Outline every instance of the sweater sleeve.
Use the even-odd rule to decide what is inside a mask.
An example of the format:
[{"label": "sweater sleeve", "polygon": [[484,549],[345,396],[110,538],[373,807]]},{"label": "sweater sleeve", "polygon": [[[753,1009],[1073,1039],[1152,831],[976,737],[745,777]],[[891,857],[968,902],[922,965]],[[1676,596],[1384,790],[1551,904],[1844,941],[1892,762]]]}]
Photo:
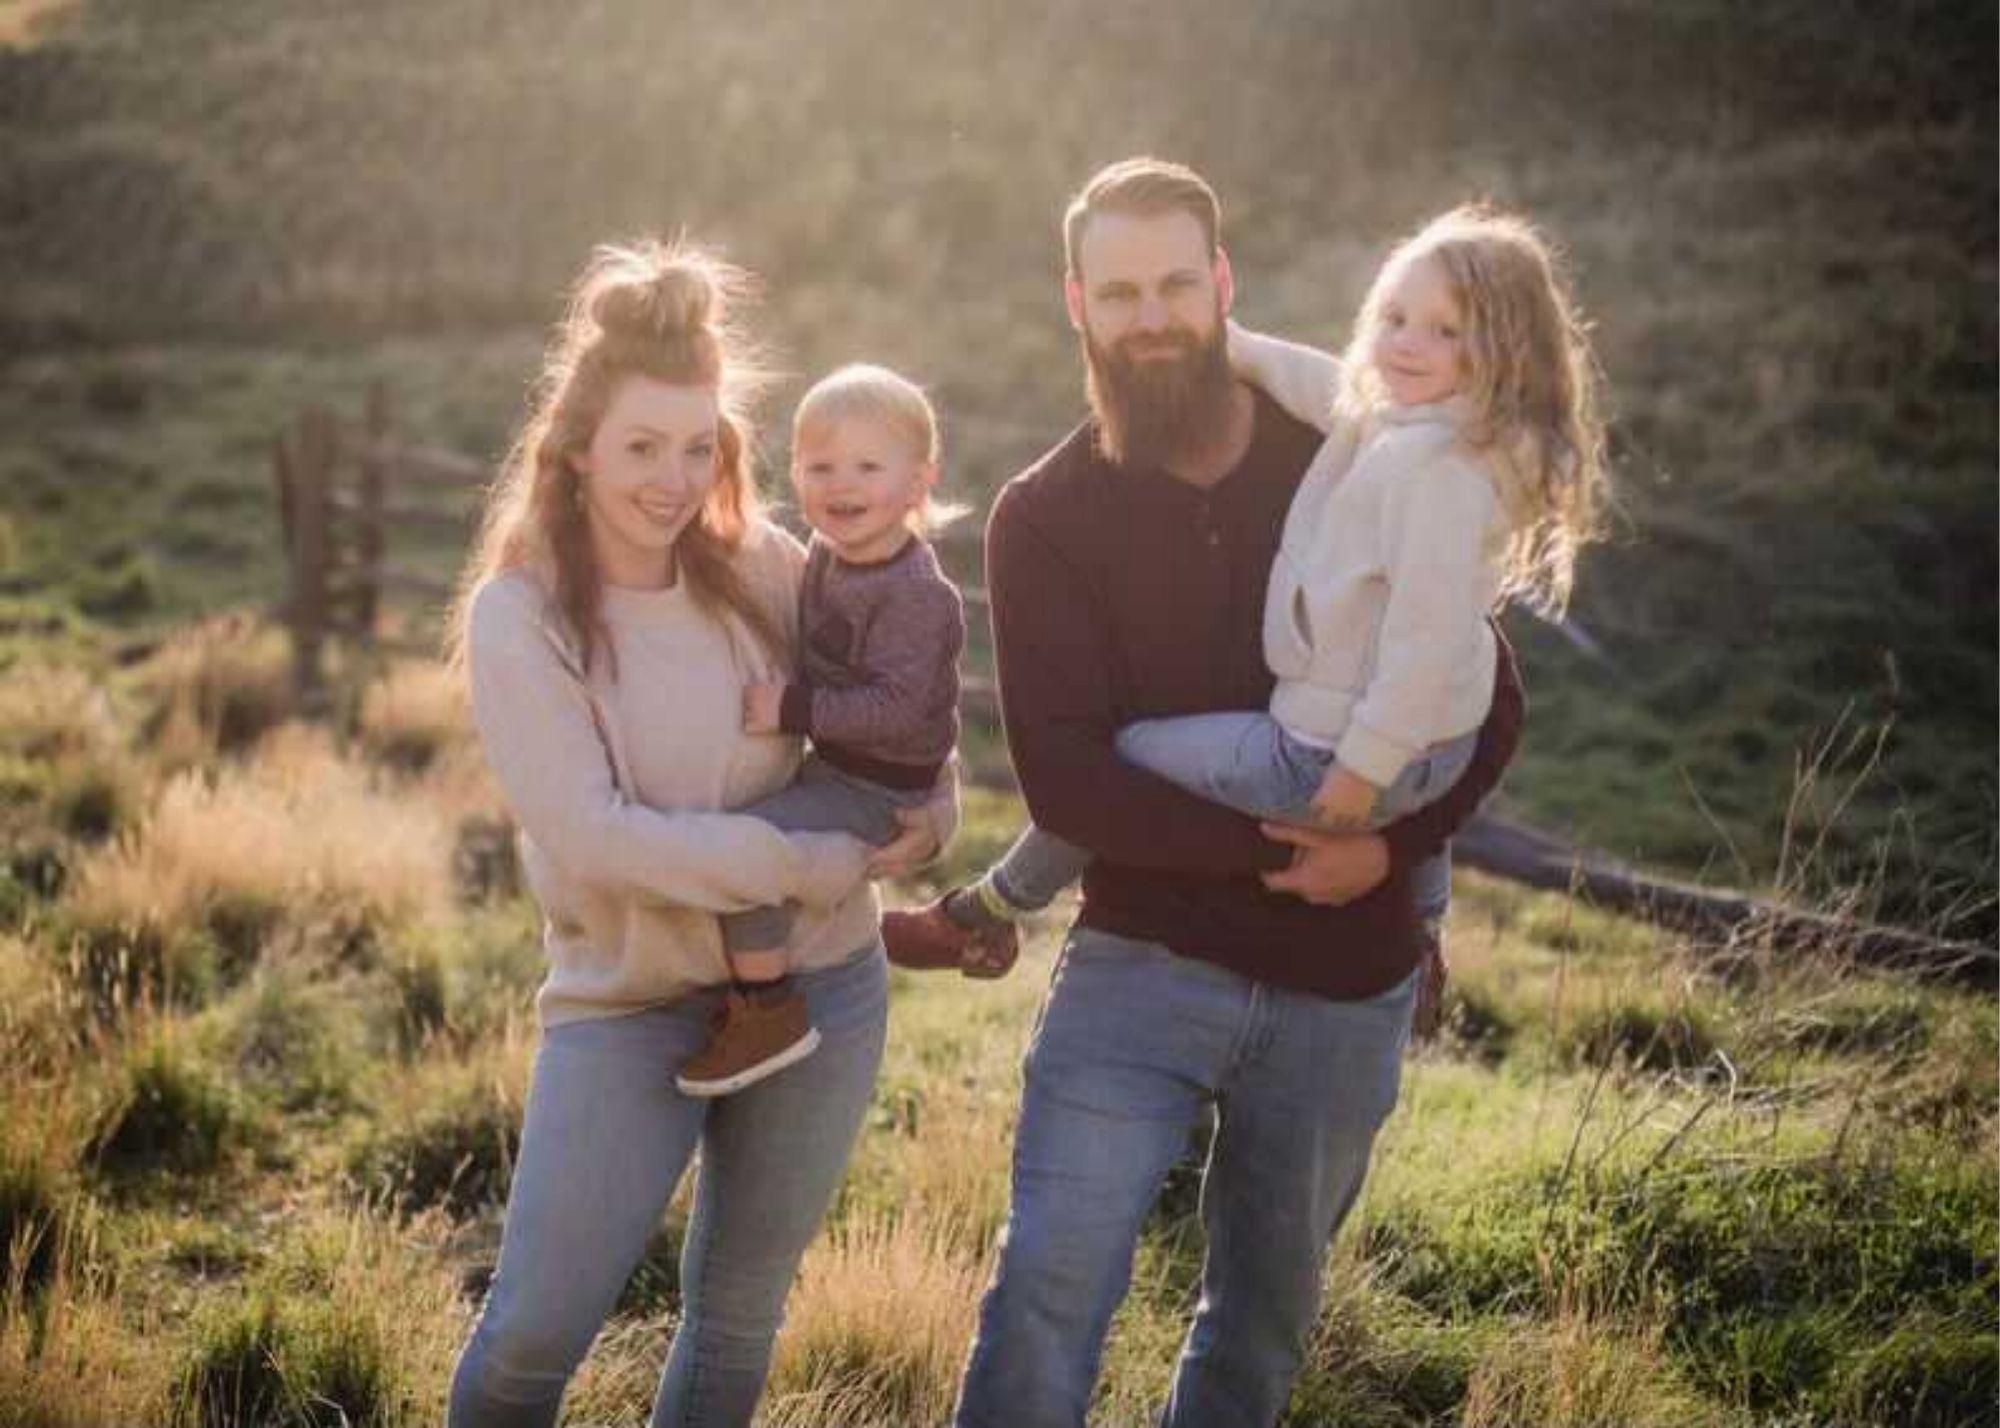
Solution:
[{"label": "sweater sleeve", "polygon": [[865,680],[849,686],[793,686],[806,691],[799,699],[807,712],[802,732],[831,743],[875,748],[915,746],[926,742],[925,735],[943,711],[953,711],[957,703],[957,662],[965,642],[965,623],[959,598],[942,580],[915,582],[898,587],[875,615],[868,631]]},{"label": "sweater sleeve", "polygon": [[1381,830],[1396,868],[1408,868],[1440,851],[1446,843],[1477,811],[1480,805],[1497,786],[1518,747],[1525,710],[1525,695],[1512,649],[1495,624],[1493,631],[1496,642],[1495,681],[1491,707],[1478,735],[1472,759],[1463,774],[1441,798]]},{"label": "sweater sleeve", "polygon": [[1118,721],[1110,672],[1117,662],[1090,611],[1095,602],[1088,581],[1032,518],[1017,488],[1009,488],[997,501],[987,531],[987,565],[996,661],[1009,749],[1026,802],[1037,825],[1108,860],[1131,867],[1212,876],[1276,870],[1289,860],[1289,848],[1264,838],[1252,819],[1200,799],[1120,758],[1114,744]]},{"label": "sweater sleeve", "polygon": [[[588,693],[542,623],[537,596],[516,577],[503,576],[482,586],[473,600],[468,635],[473,715],[487,757],[516,819],[541,852],[568,875],[584,882],[611,884],[696,909],[724,914],[798,897],[810,902],[826,901],[824,885],[838,883],[837,846],[827,840],[793,839],[755,818],[722,812],[661,811],[632,801],[619,790]],[[849,882],[858,877],[863,849],[853,844]]]},{"label": "sweater sleeve", "polygon": [[1444,733],[1436,723],[1445,691],[1456,675],[1478,660],[1491,588],[1482,554],[1484,534],[1498,502],[1484,473],[1466,462],[1449,459],[1398,475],[1390,485],[1383,526],[1383,564],[1388,576],[1375,671],[1354,709],[1348,729],[1335,750],[1340,763],[1381,789],[1393,783],[1410,760]]},{"label": "sweater sleeve", "polygon": [[1247,329],[1231,319],[1227,325],[1229,362],[1237,375],[1268,394],[1292,416],[1329,434],[1334,428],[1334,410],[1341,372],[1340,361],[1325,351]]}]

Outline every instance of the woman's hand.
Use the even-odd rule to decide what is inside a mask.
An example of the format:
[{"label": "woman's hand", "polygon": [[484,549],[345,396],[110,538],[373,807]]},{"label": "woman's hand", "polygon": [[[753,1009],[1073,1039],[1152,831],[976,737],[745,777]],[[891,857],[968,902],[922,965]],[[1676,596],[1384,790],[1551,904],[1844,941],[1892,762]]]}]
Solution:
[{"label": "woman's hand", "polygon": [[930,796],[923,805],[898,811],[897,817],[903,831],[891,842],[877,849],[867,865],[871,878],[907,878],[937,857],[956,832],[958,821],[958,767],[955,755],[946,765]]},{"label": "woman's hand", "polygon": [[1266,821],[1259,826],[1267,837],[1295,846],[1292,864],[1286,869],[1261,875],[1265,885],[1275,891],[1291,893],[1313,903],[1337,906],[1347,904],[1373,891],[1388,876],[1389,856],[1386,840],[1373,833],[1332,833]]},{"label": "woman's hand", "polygon": [[908,877],[939,854],[942,847],[925,806],[897,810],[896,816],[903,829],[892,841],[875,849],[866,862],[868,877],[879,879]]},{"label": "woman's hand", "polygon": [[743,690],[742,707],[742,725],[745,732],[753,734],[774,734],[780,732],[781,707],[785,686],[782,682],[758,682],[746,685]]}]

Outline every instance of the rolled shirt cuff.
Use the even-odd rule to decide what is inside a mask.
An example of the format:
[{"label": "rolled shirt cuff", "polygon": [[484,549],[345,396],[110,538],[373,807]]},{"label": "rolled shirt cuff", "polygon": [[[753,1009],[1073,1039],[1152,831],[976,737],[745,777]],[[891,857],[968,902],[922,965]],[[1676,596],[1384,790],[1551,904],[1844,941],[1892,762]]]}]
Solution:
[{"label": "rolled shirt cuff", "polygon": [[798,683],[786,683],[781,697],[779,727],[782,732],[800,736],[811,736],[812,692],[810,686]]},{"label": "rolled shirt cuff", "polygon": [[1420,749],[1382,735],[1356,721],[1351,723],[1336,747],[1336,757],[1341,764],[1380,790],[1386,789],[1393,784]]}]

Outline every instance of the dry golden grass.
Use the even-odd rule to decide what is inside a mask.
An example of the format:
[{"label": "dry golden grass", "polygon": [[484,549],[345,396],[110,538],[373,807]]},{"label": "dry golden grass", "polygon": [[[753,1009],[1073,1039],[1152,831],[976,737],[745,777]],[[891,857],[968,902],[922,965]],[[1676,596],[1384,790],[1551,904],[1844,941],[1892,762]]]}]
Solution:
[{"label": "dry golden grass", "polygon": [[991,1245],[1006,1215],[1011,1152],[1013,1103],[947,1085],[932,1088],[925,1097],[922,1133],[899,1141],[886,1159],[883,1178],[893,1189],[895,1202],[911,1218],[933,1226],[937,1235],[965,1252],[979,1253]]},{"label": "dry golden grass", "polygon": [[147,731],[153,757],[165,768],[184,768],[210,761],[218,754],[242,751],[291,714],[293,707],[289,644],[281,630],[225,614],[178,632],[136,672],[136,682],[154,709]]},{"label": "dry golden grass", "polygon": [[398,663],[363,692],[357,729],[361,743],[373,757],[399,767],[426,768],[447,751],[467,743],[472,734],[463,679],[440,663]]},{"label": "dry golden grass", "polygon": [[8,0],[0,6],[0,49],[29,48],[44,35],[67,20],[78,7],[78,0]]},{"label": "dry golden grass", "polygon": [[276,910],[287,917],[326,909],[391,925],[446,915],[451,901],[451,828],[439,811],[424,800],[397,799],[375,787],[367,771],[338,757],[322,734],[292,728],[272,737],[256,762],[207,775],[188,771],[171,778],[137,830],[81,862],[70,904],[79,919],[96,925],[145,926],[167,935],[191,930],[224,897]]},{"label": "dry golden grass", "polygon": [[[988,1267],[986,1258],[969,1250],[950,1224],[913,1214],[850,1219],[809,1248],[789,1302],[787,1322],[777,1348],[769,1393],[770,1423],[803,1425],[842,1422],[915,1425],[944,1422],[949,1416]],[[868,1409],[863,1417],[838,1416],[832,1406]]]},{"label": "dry golden grass", "polygon": [[62,1003],[62,983],[50,961],[24,939],[12,934],[0,934],[0,1056],[15,1077],[26,1073],[26,1064],[41,1061],[66,1039],[68,1028],[61,1023],[67,1012]]},{"label": "dry golden grass", "polygon": [[167,1392],[170,1364],[158,1351],[157,1325],[133,1326],[128,1311],[122,1311],[116,1284],[62,1272],[30,1303],[27,1297],[9,1292],[0,1303],[0,1428],[100,1428],[107,1424],[156,1423]]},{"label": "dry golden grass", "polygon": [[1543,1428],[1594,1428],[1613,1423],[1625,1428],[1699,1428],[1734,1421],[1734,1415],[1689,1391],[1667,1362],[1660,1322],[1598,1314],[1576,1303],[1563,1304],[1551,1320],[1496,1339],[1472,1371],[1463,1408],[1462,1428],[1511,1428],[1528,1423]]},{"label": "dry golden grass", "polygon": [[34,665],[19,666],[0,678],[0,752],[35,760],[52,760],[65,756],[98,754],[117,748],[123,741],[103,686],[75,667]]},{"label": "dry golden grass", "polygon": [[406,1234],[384,1220],[360,1210],[333,1215],[303,1236],[310,1249],[304,1273],[291,1274],[302,1290],[322,1292],[329,1307],[328,1320],[369,1343],[390,1368],[389,1380],[404,1386],[410,1398],[401,1407],[411,1411],[449,1379],[450,1368],[470,1326],[472,1308],[459,1295],[455,1274],[419,1243],[442,1232],[434,1220],[419,1220]]}]

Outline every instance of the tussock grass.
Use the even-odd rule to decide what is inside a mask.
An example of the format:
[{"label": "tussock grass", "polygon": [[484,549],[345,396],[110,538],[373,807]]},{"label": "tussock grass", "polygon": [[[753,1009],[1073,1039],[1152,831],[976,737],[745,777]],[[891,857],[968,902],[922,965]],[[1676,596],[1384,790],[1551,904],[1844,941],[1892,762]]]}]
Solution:
[{"label": "tussock grass", "polygon": [[280,927],[334,958],[371,957],[384,930],[444,916],[451,900],[451,836],[436,811],[419,801],[396,799],[374,788],[365,771],[337,757],[323,740],[302,732],[276,741],[256,762],[207,775],[191,771],[170,779],[138,830],[81,861],[66,908],[75,926],[88,935],[161,957],[205,937],[223,974],[246,971]]},{"label": "tussock grass", "polygon": [[72,1250],[80,1210],[74,1186],[67,1184],[47,1157],[15,1144],[0,1148],[0,1274],[5,1296],[10,1301],[40,1291],[53,1279]]},{"label": "tussock grass", "polygon": [[1597,1313],[1581,1305],[1563,1304],[1548,1322],[1529,1326],[1496,1341],[1467,1380],[1460,1422],[1467,1428],[1509,1428],[1530,1423],[1546,1428],[1592,1428],[1613,1423],[1625,1428],[1719,1428],[1745,1422],[1742,1414],[1704,1398],[1690,1386],[1664,1350],[1664,1328],[1657,1321]]},{"label": "tussock grass", "polygon": [[436,1207],[453,1216],[467,1216],[493,1207],[503,1200],[518,1147],[529,1060],[526,1032],[517,1028],[513,1033],[473,1052],[466,1060],[421,1062],[409,1079],[399,1083],[377,1121],[356,1140],[346,1154],[346,1177],[361,1191],[410,1212]]},{"label": "tussock grass", "polygon": [[1580,1018],[1568,1031],[1568,1045],[1573,1055],[1587,1064],[1615,1063],[1632,1070],[1692,1071],[1709,1064],[1719,1045],[1706,1016],[1694,1008],[1654,1005],[1647,999],[1603,1007]]},{"label": "tussock grass", "polygon": [[113,708],[102,684],[76,667],[23,664],[0,676],[0,808],[40,810],[58,834],[84,840],[102,840],[126,824],[143,799],[142,774],[125,747]]},{"label": "tussock grass", "polygon": [[212,761],[217,755],[242,753],[294,712],[289,648],[281,630],[236,616],[220,616],[178,631],[135,674],[135,684],[149,707],[142,731],[156,758],[166,767],[187,767]]},{"label": "tussock grass", "polygon": [[209,1176],[222,1171],[239,1154],[258,1143],[262,1129],[234,1087],[190,1051],[179,1038],[163,1030],[131,1048],[101,1107],[84,1153],[94,1169],[114,1184],[130,1187],[161,1177]]},{"label": "tussock grass", "polygon": [[13,1293],[0,1300],[0,1428],[101,1428],[106,1424],[158,1423],[170,1372],[153,1336],[133,1330],[119,1297],[120,1285],[101,1276],[59,1271],[32,1303]]},{"label": "tussock grass", "polygon": [[65,755],[96,754],[119,747],[123,743],[118,723],[103,685],[72,665],[22,664],[0,675],[0,753],[32,761],[53,761]]},{"label": "tussock grass", "polygon": [[299,965],[282,965],[260,970],[240,996],[216,1009],[216,1023],[209,1032],[243,1084],[286,1114],[334,1115],[361,1105],[375,1068],[369,1057],[355,992],[345,984],[311,980]]},{"label": "tussock grass", "polygon": [[309,1229],[295,1254],[276,1263],[251,1293],[213,1304],[196,1326],[173,1389],[170,1421],[180,1428],[220,1428],[279,1422],[310,1428],[398,1428],[430,1409],[464,1317],[444,1276],[413,1261],[384,1228],[358,1215]]},{"label": "tussock grass", "polygon": [[5,1057],[11,1084],[19,1089],[67,1069],[76,1046],[90,1039],[67,982],[49,952],[34,941],[0,931],[0,1057]]},{"label": "tussock grass", "polygon": [[770,1410],[775,1422],[826,1423],[830,1404],[868,1405],[865,1422],[931,1424],[948,1420],[987,1267],[950,1228],[912,1214],[898,1218],[851,1218],[809,1250],[788,1303],[787,1320],[773,1366]]},{"label": "tussock grass", "polygon": [[363,691],[357,722],[357,736],[370,756],[392,768],[419,773],[431,767],[444,752],[469,740],[472,732],[462,677],[438,663],[398,663]]}]

